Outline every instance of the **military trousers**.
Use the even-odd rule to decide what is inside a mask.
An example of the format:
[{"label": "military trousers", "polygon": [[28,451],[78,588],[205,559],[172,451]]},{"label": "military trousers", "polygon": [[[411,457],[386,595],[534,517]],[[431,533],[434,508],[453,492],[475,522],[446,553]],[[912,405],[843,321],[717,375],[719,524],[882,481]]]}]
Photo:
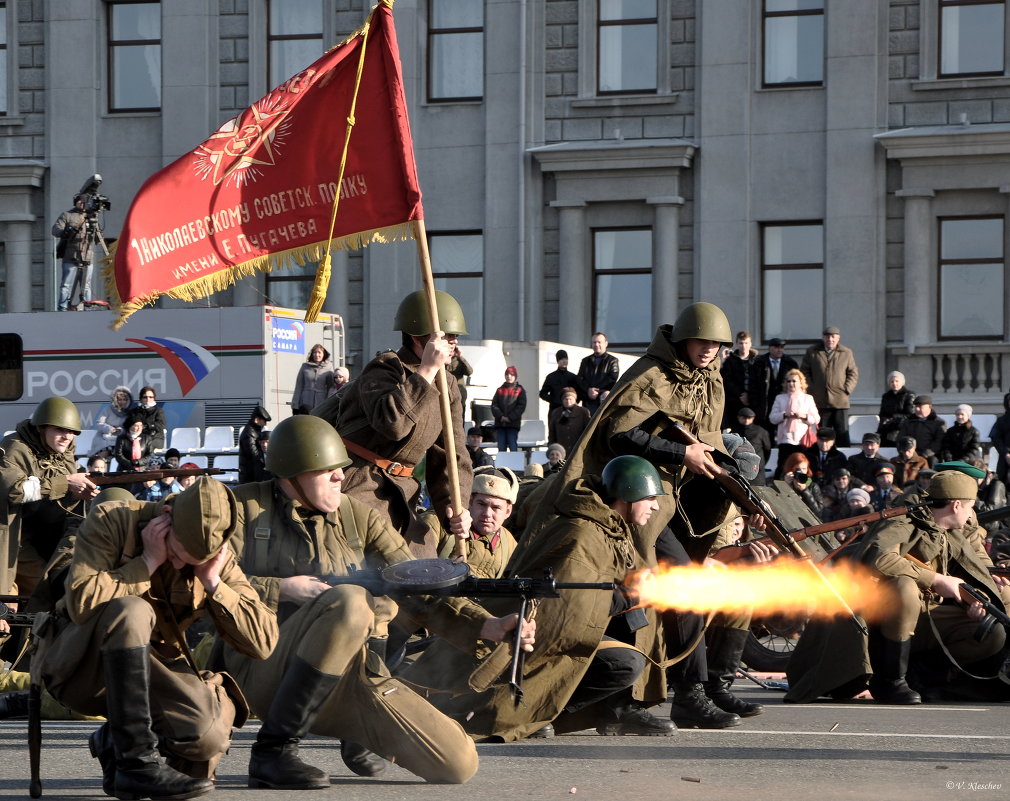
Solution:
[{"label": "military trousers", "polygon": [[151,645],[150,706],[152,729],[159,739],[159,749],[183,764],[195,775],[210,775],[216,762],[228,751],[232,724],[237,716],[234,704],[220,686],[206,683],[177,650],[159,643],[150,643],[156,620],[153,607],[140,596],[127,596],[108,601],[85,623],[78,625],[65,618],[54,619],[55,638],[44,646],[42,676],[45,686],[57,700],[81,715],[106,716],[105,676],[102,657],[103,652]]},{"label": "military trousers", "polygon": [[887,617],[880,622],[881,631],[887,639],[902,641],[912,638],[912,653],[938,647],[937,634],[945,647],[961,665],[968,665],[986,658],[1000,651],[1006,642],[1006,634],[1002,626],[995,626],[980,643],[974,636],[980,622],[968,619],[966,607],[950,602],[938,603],[933,595],[924,593],[914,579],[904,576],[888,580],[885,585],[892,593],[894,602]]},{"label": "military trousers", "polygon": [[323,673],[342,676],[339,684],[320,709],[310,732],[356,742],[432,783],[464,783],[476,773],[478,762],[476,748],[464,729],[399,680],[390,677],[382,662],[365,647],[375,627],[375,600],[364,588],[344,584],[330,589],[303,605],[281,624],[278,646],[267,660],[254,660],[225,648],[225,663],[229,672],[237,679],[258,717],[265,718],[291,657],[297,656]]}]

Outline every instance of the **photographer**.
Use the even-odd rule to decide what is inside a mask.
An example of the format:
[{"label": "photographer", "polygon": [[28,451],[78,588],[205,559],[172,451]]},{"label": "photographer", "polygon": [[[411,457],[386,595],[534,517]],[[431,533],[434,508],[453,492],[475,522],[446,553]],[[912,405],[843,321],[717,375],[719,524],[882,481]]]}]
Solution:
[{"label": "photographer", "polygon": [[783,468],[783,479],[797,494],[818,518],[823,513],[823,498],[820,488],[812,479],[809,461],[803,453],[795,452],[788,457]]},{"label": "photographer", "polygon": [[94,248],[94,238],[89,235],[86,209],[87,195],[79,194],[74,197],[74,206],[61,214],[52,229],[52,235],[58,238],[57,255],[62,259],[62,273],[58,306],[59,311],[68,311],[70,297],[79,271],[81,276],[80,295],[82,303],[91,300],[92,261]]}]

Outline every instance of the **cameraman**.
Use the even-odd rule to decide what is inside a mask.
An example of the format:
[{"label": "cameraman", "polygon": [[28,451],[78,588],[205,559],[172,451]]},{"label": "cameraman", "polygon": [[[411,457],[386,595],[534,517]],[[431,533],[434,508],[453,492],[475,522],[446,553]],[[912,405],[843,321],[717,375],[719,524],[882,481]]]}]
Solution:
[{"label": "cameraman", "polygon": [[74,197],[74,206],[61,214],[52,229],[52,235],[59,239],[56,251],[62,262],[62,273],[58,306],[59,311],[68,311],[69,300],[79,271],[81,276],[80,298],[83,303],[91,300],[92,261],[94,246],[94,238],[89,235],[86,209],[87,195],[79,194]]}]

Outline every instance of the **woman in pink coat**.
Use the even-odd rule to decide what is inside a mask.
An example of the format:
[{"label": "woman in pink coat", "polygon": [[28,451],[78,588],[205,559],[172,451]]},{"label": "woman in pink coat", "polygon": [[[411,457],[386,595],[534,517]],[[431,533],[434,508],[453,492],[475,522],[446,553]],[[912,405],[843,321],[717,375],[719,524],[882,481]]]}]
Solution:
[{"label": "woman in pink coat", "polygon": [[769,418],[772,423],[777,425],[778,463],[776,478],[780,477],[781,467],[792,453],[803,450],[802,439],[811,427],[815,429],[821,419],[813,397],[806,392],[807,382],[803,373],[797,369],[791,369],[786,374],[783,381],[784,392],[776,396]]}]

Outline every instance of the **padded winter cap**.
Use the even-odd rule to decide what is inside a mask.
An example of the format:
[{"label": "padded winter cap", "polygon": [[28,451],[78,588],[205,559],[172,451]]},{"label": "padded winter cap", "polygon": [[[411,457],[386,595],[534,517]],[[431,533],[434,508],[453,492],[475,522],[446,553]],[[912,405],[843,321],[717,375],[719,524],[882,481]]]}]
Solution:
[{"label": "padded winter cap", "polygon": [[577,399],[577,392],[574,388],[570,387],[566,387],[562,390],[561,397],[563,398],[567,395],[571,395]]},{"label": "padded winter cap", "polygon": [[872,442],[880,444],[881,440],[879,434],[872,432],[866,432],[862,437],[861,442]]},{"label": "padded winter cap", "polygon": [[908,436],[903,436],[898,439],[898,450],[904,450],[913,449],[916,447],[917,443],[914,437]]},{"label": "padded winter cap", "polygon": [[271,422],[272,418],[268,411],[261,405],[257,405],[253,411],[252,416],[260,418],[267,422]]},{"label": "padded winter cap", "polygon": [[928,404],[932,406],[934,401],[930,395],[917,395],[914,400],[914,405],[923,405]]},{"label": "padded winter cap", "polygon": [[519,480],[513,471],[505,467],[486,468],[475,471],[472,484],[472,494],[481,494],[502,499],[514,504],[517,499]]},{"label": "padded winter cap", "polygon": [[936,472],[949,471],[956,471],[975,479],[982,479],[986,477],[986,471],[969,463],[960,460],[950,461],[937,463],[935,466]]},{"label": "padded winter cap", "polygon": [[192,486],[170,499],[172,506],[173,530],[185,549],[194,559],[205,560],[216,554],[236,530],[236,502],[231,492],[223,483],[202,475]]},{"label": "padded winter cap", "polygon": [[769,346],[780,347],[785,347],[787,344],[786,340],[779,337],[774,337],[769,340]]},{"label": "padded winter cap", "polygon": [[861,500],[865,506],[870,504],[870,494],[861,488],[855,488],[846,492],[846,500],[851,504],[853,500]]},{"label": "padded winter cap", "polygon": [[836,440],[836,433],[834,429],[829,427],[823,427],[818,429],[817,434],[817,439],[824,440]]},{"label": "padded winter cap", "polygon": [[564,459],[566,456],[566,450],[561,444],[557,443],[552,443],[547,447],[546,452],[548,454],[555,452],[559,453],[561,459]]},{"label": "padded winter cap", "polygon": [[840,329],[835,326],[826,326],[823,331],[823,335],[840,335],[841,333]]},{"label": "padded winter cap", "polygon": [[505,375],[511,375],[517,377],[517,367],[509,365],[505,371]]},{"label": "padded winter cap", "polygon": [[978,485],[975,479],[957,470],[944,470],[939,472],[931,478],[927,494],[932,498],[938,500],[953,500],[957,499],[964,500],[975,499],[977,495]]},{"label": "padded winter cap", "polygon": [[566,350],[561,349],[556,352],[556,360],[558,361],[562,359],[568,359],[569,357]]},{"label": "padded winter cap", "polygon": [[738,412],[738,417],[744,417],[755,418],[756,416],[755,412],[751,408],[744,406]]}]

